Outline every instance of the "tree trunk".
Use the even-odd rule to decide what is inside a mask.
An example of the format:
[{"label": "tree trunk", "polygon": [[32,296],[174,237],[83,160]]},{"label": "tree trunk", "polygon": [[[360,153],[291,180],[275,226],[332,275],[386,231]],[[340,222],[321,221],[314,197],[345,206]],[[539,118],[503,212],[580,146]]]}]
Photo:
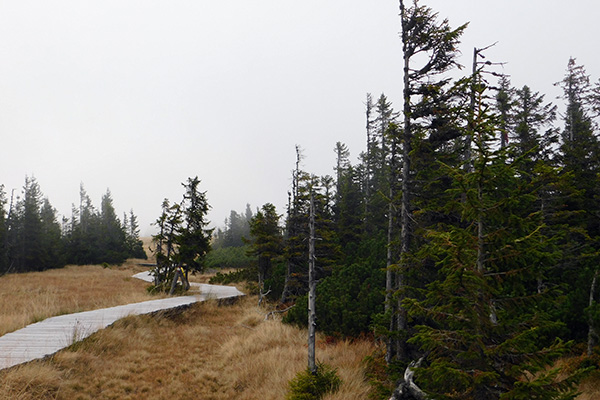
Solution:
[{"label": "tree trunk", "polygon": [[[291,274],[291,262],[289,258],[286,261],[286,272],[284,282],[284,287],[282,291],[282,294],[280,302],[284,305],[287,301],[289,296],[289,281]],[[288,215],[287,224],[288,230],[287,235],[289,240],[290,234],[290,215],[292,212],[292,204],[291,195],[288,191]]]},{"label": "tree trunk", "polygon": [[308,308],[308,367],[312,374],[316,373],[315,353],[316,319],[316,303],[315,299],[316,293],[315,266],[315,221],[314,198],[313,194],[311,192],[310,209],[310,227],[309,250],[309,285]]},{"label": "tree trunk", "polygon": [[[169,295],[172,295],[174,293],[176,286],[181,274],[180,272],[180,268],[178,267],[176,267],[175,272],[171,286],[169,293]],[[183,282],[183,277],[181,277],[182,279]]]},{"label": "tree trunk", "polygon": [[[394,222],[396,211],[394,203],[396,176],[396,141],[394,138],[392,145],[390,168],[390,181],[388,215],[387,250],[386,273],[386,287],[385,310],[386,314],[390,315],[389,330],[392,333],[396,327],[394,315],[396,310],[393,303],[393,292],[395,288],[395,274],[392,268],[394,260],[393,244],[394,230]],[[389,365],[395,355],[393,346],[394,340],[389,336],[387,340],[386,361]]]},{"label": "tree trunk", "polygon": [[422,358],[417,361],[412,361],[408,366],[405,371],[403,379],[393,393],[389,400],[428,400],[429,398],[414,382],[414,369],[419,367],[423,359]]},{"label": "tree trunk", "polygon": [[[403,87],[403,96],[404,100],[403,109],[404,122],[403,127],[402,155],[401,186],[402,196],[400,218],[400,269],[396,275],[397,286],[396,289],[400,291],[398,298],[398,310],[396,318],[397,326],[397,330],[401,331],[406,329],[406,313],[401,303],[405,296],[403,292],[406,281],[405,275],[407,268],[407,258],[410,246],[411,231],[410,214],[411,205],[409,180],[411,167],[410,160],[412,133],[411,130],[411,112],[410,99],[411,95],[410,86],[410,57],[406,51],[406,45],[408,41],[407,34],[404,3],[400,0],[400,9],[402,21],[402,35],[404,58]],[[405,345],[403,341],[398,341],[397,344],[398,357],[403,358],[405,355],[404,349]]]},{"label": "tree trunk", "polygon": [[596,344],[598,336],[594,326],[594,321],[592,315],[591,308],[595,302],[595,293],[597,284],[598,272],[596,268],[591,284],[589,296],[589,300],[590,314],[588,318],[588,332],[587,355],[591,356],[593,352],[593,349]]}]

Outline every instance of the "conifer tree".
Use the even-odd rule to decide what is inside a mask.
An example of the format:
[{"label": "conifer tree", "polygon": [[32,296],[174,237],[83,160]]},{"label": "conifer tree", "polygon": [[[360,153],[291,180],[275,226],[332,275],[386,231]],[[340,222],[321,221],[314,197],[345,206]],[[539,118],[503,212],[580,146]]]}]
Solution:
[{"label": "conifer tree", "polygon": [[204,268],[204,258],[211,248],[210,243],[213,230],[207,228],[209,222],[205,219],[210,207],[206,198],[206,193],[199,190],[200,181],[197,176],[182,184],[185,190],[182,201],[178,203],[170,204],[169,200],[165,199],[162,204],[162,213],[156,222],[159,232],[153,236],[154,250],[157,261],[157,265],[153,271],[155,279],[155,286],[160,290],[170,289],[170,294],[174,291],[177,280],[181,278],[185,289],[189,288],[188,275],[189,271],[195,272],[200,271]]},{"label": "conifer tree", "polygon": [[129,218],[128,219],[125,213],[124,217],[124,221],[127,221],[125,232],[126,232],[126,240],[129,256],[133,258],[147,259],[147,255],[143,247],[143,243],[140,239],[139,223],[138,222],[137,217],[132,209],[129,214]]},{"label": "conifer tree", "polygon": [[44,198],[40,212],[40,217],[42,225],[42,241],[41,245],[42,249],[42,264],[46,270],[46,268],[57,268],[65,265],[64,249],[62,237],[61,228],[57,220],[57,213],[56,211],[47,198]]},{"label": "conifer tree", "polygon": [[114,207],[111,192],[107,189],[106,193],[102,196],[99,219],[100,224],[99,229],[100,233],[98,246],[104,262],[112,264],[120,264],[124,262],[129,255],[126,240],[126,235],[121,222],[118,218]]},{"label": "conifer tree", "polygon": [[548,368],[566,349],[564,344],[552,338],[560,325],[550,317],[548,302],[558,294],[550,289],[538,290],[537,277],[545,272],[545,266],[551,265],[562,257],[556,238],[549,236],[541,212],[531,212],[537,199],[538,184],[521,180],[522,157],[510,163],[505,150],[495,145],[497,125],[494,116],[488,114],[488,106],[481,100],[485,87],[478,89],[478,98],[473,128],[475,133],[473,165],[471,171],[449,166],[445,167],[453,180],[453,188],[449,192],[454,199],[445,206],[460,213],[461,224],[439,224],[427,230],[428,244],[418,249],[422,257],[434,257],[439,271],[439,278],[428,285],[425,300],[407,299],[404,303],[411,317],[421,322],[410,341],[419,345],[425,355],[417,378],[422,389],[434,399],[519,399],[523,398],[564,399],[574,398],[577,374],[567,374],[559,378],[559,369]]},{"label": "conifer tree", "polygon": [[593,89],[584,67],[576,63],[575,59],[571,58],[568,63],[566,75],[557,85],[563,89],[563,98],[566,102],[566,110],[563,116],[565,126],[561,132],[561,143],[557,157],[561,170],[561,177],[570,184],[561,188],[561,195],[563,199],[562,220],[565,234],[564,245],[564,259],[562,265],[563,274],[558,277],[572,289],[568,292],[567,307],[563,314],[574,337],[581,340],[587,326],[588,338],[588,347],[591,351],[597,341],[596,327],[600,320],[598,312],[599,307],[595,299],[598,270],[600,247],[600,222],[597,217],[600,212],[598,201],[600,194],[597,178],[600,171],[600,143],[597,137],[591,116],[594,112],[593,105]]},{"label": "conifer tree", "polygon": [[0,276],[8,271],[8,236],[7,232],[6,211],[6,202],[7,204],[6,194],[4,190],[4,185],[0,185]]},{"label": "conifer tree", "polygon": [[206,255],[210,250],[210,242],[212,234],[212,229],[207,228],[210,222],[205,219],[210,207],[206,197],[206,193],[199,190],[200,181],[197,176],[193,178],[188,178],[187,182],[182,184],[185,190],[183,201],[181,206],[183,219],[183,227],[177,239],[179,247],[179,262],[187,265],[187,269],[191,271],[202,271],[204,267],[204,259]]},{"label": "conifer tree", "polygon": [[[406,274],[410,271],[409,256],[414,229],[412,214],[415,210],[413,197],[414,189],[415,155],[413,151],[415,145],[423,142],[424,136],[423,123],[433,124],[439,122],[435,118],[436,112],[445,102],[444,96],[440,96],[444,88],[450,81],[442,75],[447,71],[458,66],[456,59],[458,52],[457,45],[466,25],[452,29],[447,20],[439,22],[436,14],[428,7],[419,5],[416,0],[411,7],[406,7],[403,0],[400,0],[401,34],[404,64],[403,71],[403,109],[402,114],[403,122],[402,129],[398,131],[402,135],[399,141],[402,145],[401,153],[402,163],[399,175],[402,193],[399,217],[400,230],[399,247],[399,260],[397,264],[396,285],[399,303],[401,303],[406,291]],[[401,332],[405,331],[407,327],[405,312],[400,305],[397,313],[395,329]],[[402,339],[397,346],[396,355],[402,358],[406,357],[406,350]],[[426,60],[421,64],[417,64],[419,60]],[[451,133],[444,129],[444,135]]]},{"label": "conifer tree", "polygon": [[277,214],[275,206],[271,203],[267,203],[250,219],[250,234],[252,238],[250,253],[258,257],[258,276],[259,292],[262,298],[264,294],[264,281],[271,274],[273,260],[280,256],[283,251],[283,237],[279,223],[280,215]]}]

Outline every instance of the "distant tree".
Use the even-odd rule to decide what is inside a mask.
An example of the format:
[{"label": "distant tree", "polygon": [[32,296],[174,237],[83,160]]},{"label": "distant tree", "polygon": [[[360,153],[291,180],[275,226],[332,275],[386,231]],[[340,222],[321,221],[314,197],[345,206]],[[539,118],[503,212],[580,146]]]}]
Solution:
[{"label": "distant tree", "polygon": [[40,212],[40,216],[42,227],[41,245],[42,249],[42,257],[44,268],[57,268],[65,265],[65,255],[61,229],[60,225],[57,220],[57,215],[56,211],[47,198],[44,198]]},{"label": "distant tree", "polygon": [[[14,214],[13,226],[17,232],[17,241],[18,245],[14,249],[13,257],[16,267],[20,271],[38,271],[44,269],[42,258],[43,257],[42,238],[42,224],[40,213],[42,202],[42,193],[37,180],[33,177],[26,177],[23,192],[23,198],[18,203],[17,208],[18,212]],[[16,227],[17,223],[20,227]]]},{"label": "distant tree", "polygon": [[112,196],[109,189],[103,196],[101,202],[101,206],[99,219],[100,225],[100,244],[102,256],[107,263],[114,264],[118,264],[122,263],[128,258],[129,254],[126,241],[126,234],[120,221],[117,216],[114,208]]},{"label": "distant tree", "polygon": [[225,220],[223,229],[219,228],[215,232],[213,244],[213,248],[234,247],[241,247],[245,246],[245,241],[248,237],[250,232],[249,223],[253,215],[250,204],[247,204],[245,212],[243,214],[233,210],[230,211],[230,216]]},{"label": "distant tree", "polygon": [[182,222],[181,217],[181,209],[178,203],[171,205],[168,199],[164,199],[161,206],[161,214],[155,223],[158,229],[158,233],[152,236],[154,246],[153,251],[155,255],[157,265],[152,271],[154,278],[154,284],[157,289],[164,290],[168,287],[173,279],[175,266],[175,254],[177,250],[177,244],[176,240]]},{"label": "distant tree", "polygon": [[197,176],[193,178],[188,178],[187,182],[182,184],[185,190],[181,207],[183,222],[182,228],[177,239],[177,243],[179,246],[179,261],[187,266],[188,270],[201,272],[204,266],[203,262],[206,255],[210,250],[210,242],[212,234],[212,229],[208,229],[209,221],[206,220],[206,216],[210,208],[206,196],[206,192],[199,191],[199,187],[200,181]]},{"label": "distant tree", "polygon": [[185,288],[189,288],[188,271],[201,271],[204,266],[204,258],[210,250],[210,242],[212,234],[212,229],[207,229],[209,222],[205,219],[210,207],[206,198],[206,192],[199,191],[200,180],[195,177],[182,184],[185,190],[181,203],[170,204],[166,198],[163,202],[161,215],[156,222],[160,232],[153,236],[154,250],[158,264],[153,271],[156,287],[161,290],[169,288],[172,294],[178,279],[182,279]]},{"label": "distant tree", "polygon": [[281,228],[279,224],[280,215],[278,215],[275,207],[272,203],[268,203],[263,206],[250,221],[250,234],[252,238],[250,246],[250,254],[258,257],[258,277],[259,291],[262,299],[264,292],[264,280],[271,274],[273,260],[281,256],[283,252],[283,238]]},{"label": "distant tree", "polygon": [[[561,167],[561,177],[569,183],[568,187],[563,186],[560,193],[563,199],[562,215],[562,232],[567,232],[564,241],[563,275],[559,277],[563,283],[567,282],[572,289],[568,294],[567,309],[564,313],[571,331],[580,340],[587,324],[589,353],[597,343],[600,320],[599,306],[596,297],[598,277],[600,273],[598,268],[600,249],[600,206],[598,202],[600,198],[600,188],[598,184],[598,177],[600,173],[600,142],[595,131],[595,125],[591,116],[594,114],[593,88],[584,67],[577,64],[575,59],[570,58],[564,79],[556,84],[563,89],[563,98],[566,102],[566,110],[563,116],[564,122],[557,159]],[[583,288],[589,288],[586,292]]]},{"label": "distant tree", "polygon": [[[537,92],[533,92],[526,84],[523,88],[515,90],[514,112],[515,130],[520,155],[536,150],[536,154],[540,154],[543,148],[547,147],[549,138],[544,136],[540,129],[545,127],[549,128],[556,117],[556,111],[557,107],[551,103],[544,103],[544,95],[541,95]],[[547,133],[552,133],[550,129]]]},{"label": "distant tree", "polygon": [[127,218],[127,214],[124,214],[124,230],[126,234],[126,242],[128,250],[129,256],[133,258],[147,259],[147,255],[143,247],[143,243],[140,239],[140,235],[139,226],[136,215],[135,215],[133,210],[130,209],[129,218]]},{"label": "distant tree", "polygon": [[9,267],[8,262],[8,237],[6,216],[6,202],[7,204],[6,194],[4,190],[4,185],[0,185],[0,275],[6,273]]}]

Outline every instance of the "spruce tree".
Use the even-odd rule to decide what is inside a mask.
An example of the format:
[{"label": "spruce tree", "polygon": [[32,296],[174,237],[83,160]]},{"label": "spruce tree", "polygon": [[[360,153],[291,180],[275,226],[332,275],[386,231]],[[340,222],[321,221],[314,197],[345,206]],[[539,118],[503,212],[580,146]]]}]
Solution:
[{"label": "spruce tree", "polygon": [[[439,21],[431,8],[419,5],[416,0],[410,8],[405,6],[404,1],[400,0],[401,34],[404,64],[403,71],[403,94],[402,127],[397,132],[402,136],[397,140],[402,146],[400,153],[402,161],[398,176],[401,182],[401,199],[399,217],[400,228],[398,261],[393,267],[396,272],[395,286],[399,305],[406,294],[407,282],[407,274],[412,271],[409,255],[412,249],[413,235],[415,231],[413,214],[416,209],[413,196],[415,192],[414,181],[416,157],[414,149],[424,141],[425,127],[441,122],[436,118],[440,107],[445,107],[445,96],[440,96],[449,81],[443,74],[459,65],[456,60],[458,43],[466,24],[452,30],[447,20]],[[406,331],[407,323],[404,308],[399,306],[396,318],[395,329],[400,332]],[[406,349],[402,338],[398,343],[395,355],[402,359],[406,358]],[[454,136],[454,131],[446,129],[447,122],[442,120],[444,128],[439,130],[443,137]]]},{"label": "spruce tree", "polygon": [[427,244],[418,249],[420,256],[434,259],[439,271],[439,278],[428,285],[424,299],[406,299],[404,305],[408,308],[410,317],[419,322],[416,333],[409,341],[419,346],[424,355],[423,364],[417,370],[417,379],[422,389],[435,399],[571,399],[575,397],[574,385],[578,374],[568,374],[559,378],[559,369],[550,368],[555,360],[566,351],[566,345],[553,339],[561,326],[550,317],[551,302],[559,293],[548,288],[540,290],[537,284],[538,277],[546,272],[546,267],[560,260],[561,254],[556,237],[549,236],[541,212],[531,212],[537,200],[539,184],[521,179],[524,157],[510,162],[505,149],[497,146],[497,119],[487,113],[488,107],[481,99],[485,88],[479,88],[474,122],[474,155],[471,169],[444,166],[454,185],[448,192],[453,198],[445,207],[461,215],[461,224],[439,224],[426,230]]},{"label": "spruce tree", "polygon": [[0,185],[0,275],[1,275],[7,272],[9,267],[8,260],[8,237],[6,215],[6,202],[7,204],[6,194],[4,190],[4,185]]},{"label": "spruce tree", "polygon": [[267,203],[250,219],[250,234],[252,238],[250,249],[250,254],[258,257],[258,277],[259,291],[261,298],[264,294],[264,283],[271,273],[273,260],[281,256],[283,249],[283,237],[279,223],[280,215],[277,214],[275,206],[271,203]]}]

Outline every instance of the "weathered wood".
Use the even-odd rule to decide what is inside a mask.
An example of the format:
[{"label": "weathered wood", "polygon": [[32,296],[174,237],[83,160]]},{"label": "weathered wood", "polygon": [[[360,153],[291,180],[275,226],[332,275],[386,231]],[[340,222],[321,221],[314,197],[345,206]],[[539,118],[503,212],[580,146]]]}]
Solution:
[{"label": "weathered wood", "polygon": [[316,288],[315,265],[315,219],[314,196],[311,192],[310,205],[310,220],[309,257],[309,284],[308,307],[308,368],[314,375],[317,371],[315,359],[316,327]]},{"label": "weathered wood", "polygon": [[414,382],[414,369],[419,367],[423,360],[423,357],[417,361],[412,361],[405,370],[404,377],[403,381],[401,382],[393,393],[391,398],[388,400],[433,400],[428,397],[426,393],[421,390]]},{"label": "weathered wood", "polygon": [[[243,294],[234,287],[191,283],[200,292],[194,295],[154,300],[90,311],[52,317],[0,337],[0,369],[4,369],[53,354],[62,349],[89,336],[97,331],[106,327],[126,316],[146,314],[175,308],[210,299],[221,299],[242,296]],[[147,271],[133,276],[148,282],[153,282],[153,278]]]}]

